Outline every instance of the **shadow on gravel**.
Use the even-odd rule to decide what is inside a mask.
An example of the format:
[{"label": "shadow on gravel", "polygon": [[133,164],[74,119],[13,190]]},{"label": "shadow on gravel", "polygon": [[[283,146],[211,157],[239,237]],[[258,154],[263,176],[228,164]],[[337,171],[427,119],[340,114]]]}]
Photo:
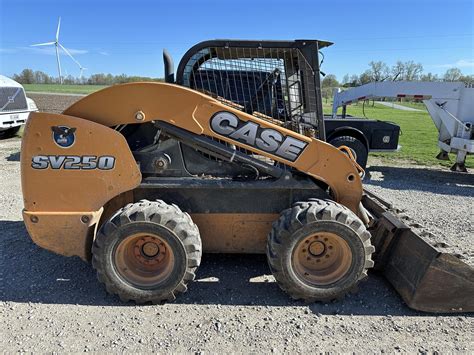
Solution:
[{"label": "shadow on gravel", "polygon": [[10,162],[19,162],[20,160],[20,152],[14,152],[16,153],[11,153],[10,155],[6,157],[6,160]]},{"label": "shadow on gravel", "polygon": [[[93,268],[78,258],[68,258],[51,253],[36,246],[29,237],[22,221],[0,221],[0,229],[2,253],[3,292],[0,292],[0,301],[24,302],[56,304],[70,304],[112,306],[124,306],[117,298],[106,293],[104,287],[97,280]],[[273,281],[264,255],[219,255],[205,254],[195,282],[191,284],[187,293],[180,295],[175,302],[179,304],[195,304],[206,305],[213,304],[243,306],[275,306],[286,307],[305,306],[304,302],[292,301]],[[359,293],[349,295],[341,302],[326,304],[315,303],[309,306],[310,310],[316,314],[365,315],[408,315],[421,316],[426,315],[411,310],[403,304],[400,298],[383,278],[372,274],[367,282],[361,283]]]},{"label": "shadow on gravel", "polygon": [[400,190],[413,190],[431,192],[439,194],[466,196],[474,196],[474,174],[470,173],[461,173],[439,170],[408,167],[372,166],[366,170],[366,176],[363,182],[370,187],[370,185],[380,186],[384,188]]}]

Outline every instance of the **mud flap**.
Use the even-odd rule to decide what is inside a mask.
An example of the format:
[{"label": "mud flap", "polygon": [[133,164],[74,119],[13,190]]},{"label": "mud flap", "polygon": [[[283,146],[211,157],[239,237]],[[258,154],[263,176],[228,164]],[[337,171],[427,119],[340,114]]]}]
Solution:
[{"label": "mud flap", "polygon": [[440,252],[415,231],[402,221],[392,210],[391,205],[368,191],[364,191],[363,206],[374,216],[374,222],[370,229],[372,236],[372,242],[376,249],[375,260],[375,268],[383,273],[409,307],[420,311],[442,313],[467,312],[474,312],[474,268],[461,261],[457,256]]}]

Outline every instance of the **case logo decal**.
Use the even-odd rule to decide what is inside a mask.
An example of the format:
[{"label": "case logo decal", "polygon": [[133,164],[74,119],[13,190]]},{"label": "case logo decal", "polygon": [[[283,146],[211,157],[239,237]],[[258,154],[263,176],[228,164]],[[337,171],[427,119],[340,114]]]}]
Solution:
[{"label": "case logo decal", "polygon": [[270,128],[264,128],[252,121],[242,121],[235,114],[225,111],[221,111],[212,116],[210,123],[211,129],[216,133],[227,137],[234,140],[248,145],[293,162],[299,157],[307,145],[307,143],[291,136],[286,136],[274,129]]},{"label": "case logo decal", "polygon": [[55,143],[59,146],[63,148],[67,148],[71,147],[74,143],[75,139],[75,134],[76,128],[69,127],[65,126],[53,126],[51,127],[53,134],[53,139]]},{"label": "case logo decal", "polygon": [[38,155],[32,157],[32,161],[31,168],[41,170],[49,168],[55,170],[63,169],[66,170],[92,170],[96,169],[103,170],[112,170],[115,165],[115,157],[111,156],[79,156],[47,155]]}]

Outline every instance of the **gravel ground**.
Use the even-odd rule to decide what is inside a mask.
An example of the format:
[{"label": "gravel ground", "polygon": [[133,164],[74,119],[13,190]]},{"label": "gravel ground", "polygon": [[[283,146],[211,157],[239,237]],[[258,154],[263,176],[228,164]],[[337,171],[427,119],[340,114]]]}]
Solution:
[{"label": "gravel ground", "polygon": [[[474,352],[473,334],[474,322],[471,314],[437,316],[413,311],[406,307],[388,283],[376,274],[370,274],[368,281],[361,284],[359,292],[348,296],[344,301],[330,304],[305,304],[289,300],[279,289],[270,275],[264,256],[205,255],[197,276],[188,293],[180,296],[175,303],[158,306],[138,306],[120,303],[115,297],[107,295],[90,266],[77,258],[67,258],[42,250],[31,242],[21,220],[22,201],[19,174],[19,138],[0,141],[0,180],[3,187],[0,191],[1,280],[0,299],[0,349],[5,352],[76,352],[80,351],[177,352],[375,352]],[[370,189],[393,203],[426,227],[468,260],[473,256],[473,232],[474,174],[454,174],[445,170],[408,166],[389,167],[373,160],[366,183]],[[70,102],[70,98],[56,95],[38,95],[35,99],[41,108],[54,103],[57,111],[61,111],[60,102]]]}]

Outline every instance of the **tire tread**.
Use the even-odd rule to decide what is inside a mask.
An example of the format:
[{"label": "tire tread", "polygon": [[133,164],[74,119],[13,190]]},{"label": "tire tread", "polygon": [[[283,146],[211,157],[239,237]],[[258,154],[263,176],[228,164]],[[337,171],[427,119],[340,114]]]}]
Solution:
[{"label": "tire tread", "polygon": [[[288,276],[284,266],[280,258],[284,242],[293,236],[291,235],[302,226],[320,221],[335,221],[350,227],[357,235],[363,243],[365,254],[365,258],[364,267],[358,279],[359,281],[367,277],[367,270],[373,267],[372,254],[375,250],[370,241],[370,234],[366,229],[364,225],[354,213],[346,207],[331,200],[311,199],[306,202],[297,202],[290,208],[283,211],[278,220],[273,223],[272,229],[267,240],[267,259],[271,270],[280,288],[284,291],[289,294],[291,298],[308,302],[318,301],[327,302],[337,299],[342,299],[350,290],[341,294],[337,294],[332,297],[315,299],[312,295],[302,293],[301,288],[295,287],[293,282]],[[351,288],[356,288],[356,284]]]},{"label": "tire tread", "polygon": [[[108,293],[117,295],[123,301],[127,302],[131,300],[137,303],[145,303],[149,302],[156,304],[174,300],[177,294],[186,292],[188,283],[194,280],[196,269],[200,265],[202,253],[202,245],[198,229],[188,214],[181,211],[177,205],[169,205],[160,200],[152,201],[142,200],[135,203],[131,203],[122,208],[107,221],[106,221],[97,234],[92,247],[92,266],[96,271],[99,282],[103,283]],[[136,295],[129,295],[121,291],[115,284],[114,280],[108,276],[105,269],[104,250],[106,244],[112,240],[116,231],[122,226],[133,222],[147,222],[161,225],[166,227],[178,237],[182,242],[187,255],[187,265],[186,270],[182,278],[171,292],[161,295],[158,294],[154,297],[149,297],[143,298]]]}]

